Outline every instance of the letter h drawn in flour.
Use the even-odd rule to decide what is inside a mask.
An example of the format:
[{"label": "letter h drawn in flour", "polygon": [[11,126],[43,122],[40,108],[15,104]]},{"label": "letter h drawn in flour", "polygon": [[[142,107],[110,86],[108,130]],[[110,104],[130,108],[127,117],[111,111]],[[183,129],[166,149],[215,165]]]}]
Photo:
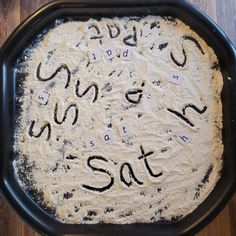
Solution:
[{"label": "letter h drawn in flour", "polygon": [[184,106],[182,110],[182,113],[179,112],[169,108],[167,108],[167,112],[168,111],[176,116],[181,119],[189,125],[189,126],[194,127],[194,125],[186,116],[186,109],[189,108],[193,109],[195,111],[200,114],[202,114],[206,112],[207,108],[208,107],[204,106],[201,111],[199,108],[192,104],[188,104]]}]

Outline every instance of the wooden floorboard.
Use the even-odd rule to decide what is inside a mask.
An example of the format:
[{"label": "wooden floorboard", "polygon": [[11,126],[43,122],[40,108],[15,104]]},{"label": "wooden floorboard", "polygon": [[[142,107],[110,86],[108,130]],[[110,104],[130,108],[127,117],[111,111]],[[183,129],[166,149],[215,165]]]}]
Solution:
[{"label": "wooden floorboard", "polygon": [[[17,25],[41,6],[50,1],[44,0],[0,0],[0,46]],[[218,22],[218,23],[234,43],[236,46],[236,0],[190,0],[194,5],[206,13]],[[196,235],[199,236],[236,236],[236,194],[234,197],[220,214],[216,218],[216,219]],[[36,236],[35,232],[18,217],[6,204],[1,198],[0,201],[0,236]]]},{"label": "wooden floorboard", "polygon": [[226,1],[221,0],[217,0],[217,17],[218,23],[221,27],[227,34],[234,44],[235,46],[236,44],[236,13],[235,15],[236,7],[236,1],[234,0],[224,0]]},{"label": "wooden floorboard", "polygon": [[5,0],[0,0],[0,46],[3,42],[10,34],[20,22],[20,5],[19,0],[9,0],[11,1]]}]

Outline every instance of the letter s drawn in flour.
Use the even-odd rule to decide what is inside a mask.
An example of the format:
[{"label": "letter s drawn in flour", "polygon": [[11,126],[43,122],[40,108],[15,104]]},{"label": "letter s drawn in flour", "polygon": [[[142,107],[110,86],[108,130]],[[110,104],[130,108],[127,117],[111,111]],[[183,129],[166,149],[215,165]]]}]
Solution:
[{"label": "letter s drawn in flour", "polygon": [[41,127],[39,132],[38,134],[34,134],[33,130],[36,122],[33,120],[31,123],[28,133],[31,137],[39,138],[43,133],[46,128],[48,131],[47,137],[46,140],[47,141],[50,139],[51,135],[51,127],[50,123],[46,123],[45,125]]},{"label": "letter s drawn in flour", "polygon": [[101,156],[90,156],[87,161],[87,163],[88,167],[92,169],[92,171],[97,172],[103,173],[109,176],[110,178],[110,182],[106,185],[102,187],[98,187],[92,186],[86,184],[82,184],[82,187],[88,190],[94,191],[96,192],[100,192],[100,193],[105,191],[111,188],[114,183],[114,178],[111,173],[107,170],[103,168],[100,168],[93,166],[91,162],[95,160],[104,162],[108,162],[107,159]]},{"label": "letter s drawn in flour", "polygon": [[37,68],[36,75],[37,79],[40,81],[45,82],[51,80],[56,77],[58,73],[59,73],[63,70],[65,70],[67,73],[67,81],[65,87],[66,88],[68,88],[70,82],[71,76],[71,72],[66,64],[63,64],[55,70],[55,72],[48,77],[47,78],[43,78],[41,75],[41,69],[42,63],[40,62]]}]

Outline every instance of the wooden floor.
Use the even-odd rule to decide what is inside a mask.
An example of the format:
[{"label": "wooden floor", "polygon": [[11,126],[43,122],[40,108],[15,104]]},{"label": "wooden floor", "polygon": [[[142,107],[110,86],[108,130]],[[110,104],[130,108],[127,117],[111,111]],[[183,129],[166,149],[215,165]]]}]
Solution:
[{"label": "wooden floor", "polygon": [[[0,45],[1,45],[14,28],[30,14],[49,1],[45,0],[0,0]],[[236,0],[189,0],[195,5],[201,9],[214,19],[223,29],[236,46]],[[229,203],[217,218],[196,236],[236,236],[236,194],[233,199]],[[22,221],[0,198],[0,236],[31,236],[36,235],[33,230]]]}]

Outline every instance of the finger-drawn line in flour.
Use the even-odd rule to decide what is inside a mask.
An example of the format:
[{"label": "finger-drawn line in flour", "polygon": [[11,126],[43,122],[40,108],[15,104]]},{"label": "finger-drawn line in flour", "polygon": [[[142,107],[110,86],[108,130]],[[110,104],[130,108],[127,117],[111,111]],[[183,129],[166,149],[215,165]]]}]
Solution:
[{"label": "finger-drawn line in flour", "polygon": [[184,121],[189,125],[192,127],[194,127],[194,124],[185,116],[186,112],[187,107],[188,108],[191,108],[200,114],[203,114],[207,109],[207,108],[205,105],[201,111],[199,108],[192,104],[187,104],[187,106],[186,104],[182,110],[182,115],[180,112],[173,110],[169,108],[167,108],[167,110],[178,117]]},{"label": "finger-drawn line in flour", "polygon": [[173,110],[169,108],[167,108],[167,112],[168,110],[170,112],[184,121],[189,125],[192,127],[194,127],[194,124],[187,118],[183,115],[177,111]]},{"label": "finger-drawn line in flour", "polygon": [[133,28],[133,34],[131,34],[125,37],[123,40],[124,43],[129,46],[136,47],[137,45],[137,33],[135,25]]},{"label": "finger-drawn line in flour", "polygon": [[193,42],[194,44],[195,42],[196,47],[200,50],[203,55],[205,55],[205,54],[199,42],[193,37],[188,35],[184,35],[183,38],[184,40],[188,40]]},{"label": "finger-drawn line in flour", "polygon": [[140,146],[140,150],[142,155],[137,158],[140,160],[142,160],[143,158],[145,165],[145,166],[151,176],[156,178],[162,175],[162,172],[158,173],[159,174],[154,174],[154,173],[151,168],[147,160],[147,157],[152,155],[154,152],[152,151],[145,153],[143,148],[141,144]]},{"label": "finger-drawn line in flour", "polygon": [[[128,90],[125,94],[125,98],[131,103],[136,104],[140,103],[141,100],[143,95],[142,92],[144,91],[141,89],[132,89]],[[137,98],[135,99],[130,97],[134,97],[134,96],[134,95],[138,95],[139,96],[135,96]]]},{"label": "finger-drawn line in flour", "polygon": [[51,135],[51,127],[50,123],[46,123],[45,125],[41,127],[39,132],[38,134],[34,134],[33,130],[36,122],[33,120],[31,123],[31,124],[29,128],[28,134],[32,137],[39,138],[43,133],[46,128],[48,131],[47,137],[46,140],[47,141],[50,139]]},{"label": "finger-drawn line in flour", "polygon": [[140,160],[145,158],[153,154],[155,152],[151,151],[147,153],[145,153],[142,146],[140,146],[140,150],[142,155],[137,158],[140,159]]},{"label": "finger-drawn line in flour", "polygon": [[88,29],[93,29],[91,28],[95,29],[97,35],[94,35],[89,38],[91,39],[100,39],[104,37],[102,36],[100,31],[97,25],[93,24],[89,26]]},{"label": "finger-drawn line in flour", "polygon": [[107,25],[108,31],[109,29],[109,34],[110,38],[113,38],[111,39],[118,37],[120,34],[120,28],[115,24],[111,25]]},{"label": "finger-drawn line in flour", "polygon": [[161,51],[168,46],[168,43],[163,43],[159,45],[159,50],[161,50]]},{"label": "finger-drawn line in flour", "polygon": [[53,49],[49,51],[47,56],[47,60],[45,64],[47,65],[49,61],[53,55],[56,50],[57,49]]},{"label": "finger-drawn line in flour", "polygon": [[198,199],[200,197],[201,193],[201,189],[204,188],[205,184],[209,182],[210,177],[214,168],[214,165],[212,164],[210,164],[205,174],[205,175],[199,184],[196,186],[195,191],[196,191],[194,196],[194,200]]},{"label": "finger-drawn line in flour", "polygon": [[73,155],[70,155],[66,156],[66,159],[69,160],[73,160],[78,159],[78,157]]},{"label": "finger-drawn line in flour", "polygon": [[107,170],[102,168],[100,168],[93,166],[91,162],[94,160],[105,162],[107,162],[109,161],[105,158],[101,156],[90,156],[87,161],[87,166],[91,168],[93,172],[98,172],[106,174],[110,177],[110,183],[103,187],[96,187],[84,184],[82,184],[82,187],[89,190],[93,191],[100,192],[100,193],[105,191],[111,188],[114,183],[114,178],[111,173]]},{"label": "finger-drawn line in flour", "polygon": [[121,70],[117,76],[118,77],[120,77],[121,73],[122,75],[123,70]]},{"label": "finger-drawn line in flour", "polygon": [[84,33],[80,32],[79,33],[77,36],[77,45],[76,43],[75,47],[78,47],[84,38]]},{"label": "finger-drawn line in flour", "polygon": [[177,61],[174,56],[172,52],[170,54],[172,61],[179,67],[184,67],[186,63],[187,59],[187,57],[186,52],[184,48],[182,48],[182,54],[183,52],[184,59],[182,63]]},{"label": "finger-drawn line in flour", "polygon": [[71,72],[66,64],[62,64],[61,66],[57,68],[55,72],[50,76],[46,78],[42,78],[40,74],[41,74],[41,69],[42,65],[41,61],[38,65],[36,73],[36,76],[39,81],[43,81],[44,82],[54,79],[58,73],[59,73],[63,70],[65,70],[67,73],[67,81],[65,87],[66,88],[68,87],[70,82],[71,76]]},{"label": "finger-drawn line in flour", "polygon": [[69,105],[66,109],[64,113],[63,117],[61,121],[58,120],[58,103],[55,104],[54,115],[54,119],[55,123],[60,124],[61,124],[66,120],[67,116],[69,110],[73,108],[74,110],[74,121],[73,119],[72,125],[75,125],[78,119],[78,112],[79,114],[78,106],[75,104],[74,103]]},{"label": "finger-drawn line in flour", "polygon": [[201,111],[199,108],[192,104],[188,104],[186,105],[185,106],[182,110],[184,116],[186,112],[187,107],[188,108],[191,108],[200,114],[202,114],[206,112],[207,108],[205,105]]},{"label": "finger-drawn line in flour", "polygon": [[160,22],[156,21],[155,21],[151,23],[150,27],[151,31],[154,27],[155,28],[159,29],[160,27]]},{"label": "finger-drawn line in flour", "polygon": [[97,100],[98,96],[98,90],[99,92],[98,85],[94,83],[91,83],[84,91],[84,93],[83,91],[81,95],[79,92],[80,81],[78,80],[75,87],[75,93],[77,97],[81,98],[86,95],[89,91],[90,89],[94,89],[95,95],[94,93],[93,103]]},{"label": "finger-drawn line in flour", "polygon": [[108,75],[110,78],[115,72],[115,70],[112,70]]},{"label": "finger-drawn line in flour", "polygon": [[[142,182],[137,179],[131,166],[129,163],[126,162],[122,164],[120,168],[120,178],[121,182],[122,182],[128,187],[130,187],[131,186],[133,182],[132,183],[132,179],[139,185],[143,185],[143,182]],[[127,167],[128,171],[128,176],[129,174],[130,181],[127,181],[124,177],[124,168]]]}]

